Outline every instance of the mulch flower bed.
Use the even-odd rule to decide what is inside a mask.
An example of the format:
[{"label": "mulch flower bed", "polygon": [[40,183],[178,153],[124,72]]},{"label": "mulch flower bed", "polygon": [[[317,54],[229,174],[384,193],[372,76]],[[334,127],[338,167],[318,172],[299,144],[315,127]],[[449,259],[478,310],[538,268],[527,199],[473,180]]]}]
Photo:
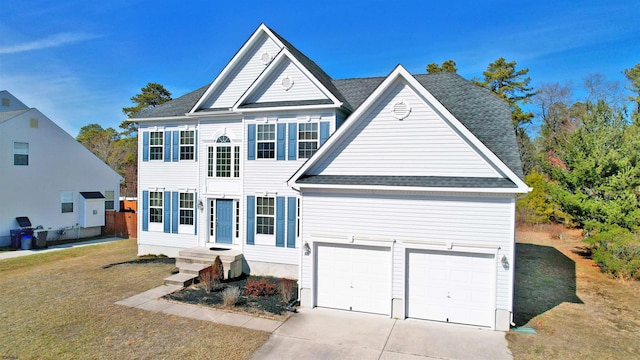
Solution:
[{"label": "mulch flower bed", "polygon": [[[271,318],[281,318],[287,316],[287,306],[288,304],[280,293],[282,279],[273,277],[249,276],[244,276],[237,278],[223,281],[219,289],[207,293],[204,284],[199,283],[162,297],[168,300],[198,305],[208,306],[214,308],[235,311]],[[270,283],[278,290],[274,295],[256,296],[252,296],[245,293],[249,280],[258,281],[262,280]],[[223,291],[227,288],[234,286],[239,287],[242,294],[234,307],[224,307],[223,302]],[[298,292],[295,284],[292,292],[294,297]]]}]

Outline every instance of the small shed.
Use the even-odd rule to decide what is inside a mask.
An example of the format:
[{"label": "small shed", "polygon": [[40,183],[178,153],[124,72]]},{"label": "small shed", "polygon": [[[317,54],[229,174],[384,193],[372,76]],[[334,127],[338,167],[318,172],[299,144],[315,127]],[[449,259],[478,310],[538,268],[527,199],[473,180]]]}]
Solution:
[{"label": "small shed", "polygon": [[100,191],[94,191],[90,192],[80,192],[82,199],[80,203],[80,227],[88,227],[105,226],[105,197]]}]

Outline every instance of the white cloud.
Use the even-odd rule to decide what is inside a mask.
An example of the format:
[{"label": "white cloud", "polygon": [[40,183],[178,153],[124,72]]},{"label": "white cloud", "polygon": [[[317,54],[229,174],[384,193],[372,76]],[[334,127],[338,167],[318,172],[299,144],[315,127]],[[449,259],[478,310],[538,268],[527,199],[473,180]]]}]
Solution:
[{"label": "white cloud", "polygon": [[45,37],[45,38],[19,44],[0,46],[0,54],[7,54],[18,53],[43,49],[48,48],[57,47],[69,44],[90,40],[101,36],[91,34],[81,33],[60,33]]}]

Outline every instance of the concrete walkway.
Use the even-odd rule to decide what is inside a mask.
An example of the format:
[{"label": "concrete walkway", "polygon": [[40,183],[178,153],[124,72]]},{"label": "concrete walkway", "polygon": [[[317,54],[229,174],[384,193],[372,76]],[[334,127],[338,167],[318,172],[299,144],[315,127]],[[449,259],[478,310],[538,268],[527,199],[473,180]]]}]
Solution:
[{"label": "concrete walkway", "polygon": [[164,285],[116,302],[116,304],[146,310],[153,311],[200,320],[263,331],[272,332],[282,325],[281,321],[267,319],[240,314],[227,312],[205,307],[180,303],[176,303],[158,299],[163,296],[183,288],[178,285]]},{"label": "concrete walkway", "polygon": [[37,254],[67,249],[76,247],[80,247],[99,244],[113,241],[126,240],[118,237],[110,237],[112,238],[107,238],[84,241],[85,242],[78,242],[59,245],[50,246],[45,249],[21,250],[12,251],[0,252],[0,260],[13,258]]},{"label": "concrete walkway", "polygon": [[412,360],[423,359],[513,359],[504,333],[495,331],[415,320],[396,320],[383,316],[318,308],[313,309],[302,308],[299,313],[292,317],[275,331],[266,343],[254,353],[253,359],[356,359],[360,360],[375,359],[395,360],[400,359]]}]

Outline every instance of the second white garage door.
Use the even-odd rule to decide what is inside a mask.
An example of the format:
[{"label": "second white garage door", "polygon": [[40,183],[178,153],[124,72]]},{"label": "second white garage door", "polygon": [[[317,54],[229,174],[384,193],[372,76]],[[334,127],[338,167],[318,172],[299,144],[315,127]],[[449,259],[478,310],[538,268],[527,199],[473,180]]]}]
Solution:
[{"label": "second white garage door", "polygon": [[490,327],[492,325],[494,308],[492,293],[495,261],[493,254],[458,253],[451,252],[418,250],[408,251],[407,278],[407,317],[418,318],[432,320]]},{"label": "second white garage door", "polygon": [[354,246],[327,244],[317,244],[316,249],[316,306],[382,314],[389,314],[391,303],[391,259],[390,248],[386,247]]}]

